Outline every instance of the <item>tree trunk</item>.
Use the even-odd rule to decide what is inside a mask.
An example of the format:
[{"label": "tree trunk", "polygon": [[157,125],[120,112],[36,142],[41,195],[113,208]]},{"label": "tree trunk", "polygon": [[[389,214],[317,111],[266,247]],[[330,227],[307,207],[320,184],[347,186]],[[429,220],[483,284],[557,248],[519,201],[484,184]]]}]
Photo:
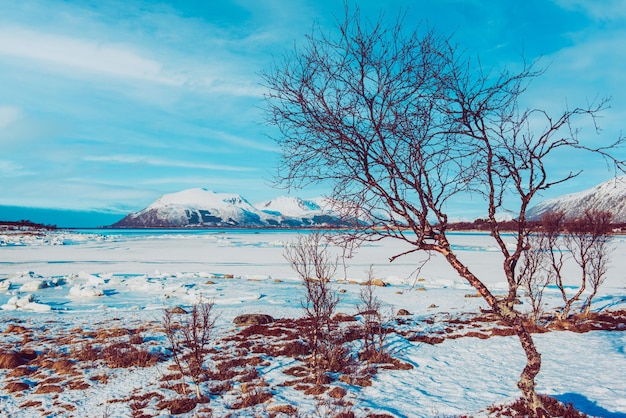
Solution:
[{"label": "tree trunk", "polygon": [[541,356],[536,348],[532,337],[524,325],[521,316],[508,301],[497,299],[488,289],[451,251],[445,249],[441,252],[452,267],[480,293],[494,311],[506,324],[512,328],[518,337],[527,359],[527,363],[522,372],[518,383],[518,387],[522,393],[526,401],[527,406],[533,417],[543,418],[549,416],[545,410],[541,401],[535,390],[535,378],[539,372],[541,367]]},{"label": "tree trunk", "polygon": [[524,325],[520,314],[511,308],[504,308],[504,312],[499,312],[499,316],[508,324],[512,327],[518,337],[526,356],[527,362],[521,374],[517,385],[525,398],[529,411],[536,417],[547,417],[549,416],[535,390],[535,378],[539,373],[541,366],[541,355],[537,350],[532,337]]}]

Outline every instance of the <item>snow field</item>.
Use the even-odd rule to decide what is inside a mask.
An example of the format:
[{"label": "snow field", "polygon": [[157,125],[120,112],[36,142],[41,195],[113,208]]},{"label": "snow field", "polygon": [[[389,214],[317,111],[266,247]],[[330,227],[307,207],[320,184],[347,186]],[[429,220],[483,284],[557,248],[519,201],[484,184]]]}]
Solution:
[{"label": "snow field", "polygon": [[[188,306],[203,298],[213,300],[219,316],[216,331],[221,336],[233,331],[232,318],[242,313],[266,313],[278,318],[296,318],[302,316],[303,287],[282,257],[283,245],[294,240],[296,234],[284,232],[236,233],[222,232],[98,236],[92,234],[58,233],[61,245],[10,238],[19,244],[1,247],[0,282],[0,333],[13,322],[45,331],[44,335],[58,335],[78,326],[86,331],[100,327],[129,327],[144,323],[159,323],[164,307]],[[516,337],[461,338],[434,345],[412,342],[400,335],[391,334],[386,343],[394,356],[414,366],[411,370],[380,370],[369,388],[343,385],[358,417],[374,411],[400,417],[445,416],[457,414],[484,415],[484,407],[519,398],[516,382],[525,360]],[[365,246],[352,258],[345,260],[347,277],[341,259],[333,285],[343,291],[338,311],[354,314],[360,287],[351,283],[365,280],[368,267],[373,265],[375,275],[391,285],[375,289],[390,317],[402,307],[412,313],[408,327],[417,332],[435,332],[444,328],[439,320],[431,324],[420,321],[432,317],[444,319],[487,308],[480,298],[470,297],[475,292],[441,260],[434,258],[418,271],[422,257],[403,257],[390,265],[387,258],[406,249],[397,242],[387,241]],[[537,381],[539,391],[575,405],[588,415],[626,417],[626,385],[622,379],[626,364],[626,333],[601,331],[588,333],[552,332],[535,336],[544,364]],[[160,390],[158,384],[168,363],[146,368],[89,370],[88,376],[109,373],[107,384],[94,384],[83,391],[65,391],[59,394],[29,394],[27,398],[42,401],[42,408],[52,408],[55,402],[71,403],[76,409],[67,416],[128,416],[128,404],[106,402],[127,397],[134,391]],[[505,289],[504,281],[497,275],[500,260],[486,234],[458,234],[453,237],[460,258],[494,289]],[[280,385],[287,378],[281,371],[294,365],[295,359],[281,357],[271,359],[269,366],[258,366],[259,373],[269,384],[274,396],[269,405],[293,404],[303,413],[314,414],[316,399]],[[617,236],[613,262],[593,308],[625,309],[626,241]],[[39,416],[36,409],[20,409],[23,400],[0,388],[0,416]],[[235,412],[229,408],[235,396],[228,394],[211,400],[210,406],[218,416]],[[547,307],[558,306],[560,296],[554,288],[546,290]],[[10,334],[1,333],[0,342],[19,344]],[[164,339],[151,341],[153,349],[163,350]],[[25,308],[34,302],[39,308]]]}]

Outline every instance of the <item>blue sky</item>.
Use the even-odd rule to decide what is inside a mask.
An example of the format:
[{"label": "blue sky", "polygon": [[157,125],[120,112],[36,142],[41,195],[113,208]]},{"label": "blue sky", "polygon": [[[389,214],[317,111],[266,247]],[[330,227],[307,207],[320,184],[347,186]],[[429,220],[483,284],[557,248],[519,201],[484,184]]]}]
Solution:
[{"label": "blue sky", "polygon": [[[302,40],[315,23],[329,29],[343,10],[342,0],[280,0],[164,1],[0,0],[0,205],[99,211],[122,215],[143,208],[163,194],[196,187],[241,194],[253,202],[276,197],[286,191],[271,189],[271,179],[278,161],[274,143],[267,137],[274,131],[263,123],[263,91],[259,75],[275,57]],[[523,1],[437,0],[370,0],[358,2],[364,15],[375,17],[381,10],[392,19],[402,7],[408,8],[407,23],[428,25],[443,33],[454,33],[459,46],[473,56],[480,56],[485,67],[516,67],[523,55],[530,60],[542,55],[541,64],[548,68],[545,75],[531,85],[527,104],[554,111],[602,96],[612,96],[611,109],[603,114],[601,136],[596,136],[589,125],[582,131],[592,142],[614,139],[626,124],[626,0],[529,0]],[[553,195],[585,189],[612,177],[603,162],[568,154],[554,164],[555,169],[566,171],[572,163],[587,166],[586,173],[574,182],[552,191]],[[297,192],[303,198],[323,194],[319,188]]]}]

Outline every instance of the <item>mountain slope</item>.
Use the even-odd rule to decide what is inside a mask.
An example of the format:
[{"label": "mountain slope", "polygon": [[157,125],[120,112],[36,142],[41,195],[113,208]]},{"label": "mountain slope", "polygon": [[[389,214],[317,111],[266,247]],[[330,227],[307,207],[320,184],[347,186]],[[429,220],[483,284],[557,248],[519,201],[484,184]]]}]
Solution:
[{"label": "mountain slope", "polygon": [[320,202],[292,197],[280,197],[253,205],[239,195],[223,193],[217,193],[204,189],[191,189],[165,195],[141,211],[130,214],[120,221],[112,225],[112,227],[134,228],[155,227],[264,227],[343,226],[338,215],[322,207]]},{"label": "mountain slope", "polygon": [[217,193],[204,189],[191,189],[164,195],[146,208],[139,212],[130,214],[112,226],[117,227],[176,227],[199,226],[263,226],[268,224],[268,220],[271,216],[257,209],[241,196],[233,194]]},{"label": "mountain slope", "polygon": [[539,219],[544,213],[558,211],[563,211],[569,217],[575,217],[583,214],[585,210],[589,209],[602,210],[611,212],[614,217],[613,222],[620,223],[626,222],[626,175],[609,180],[590,189],[575,193],[562,196],[544,201],[531,208],[528,213],[529,219],[534,220]]}]

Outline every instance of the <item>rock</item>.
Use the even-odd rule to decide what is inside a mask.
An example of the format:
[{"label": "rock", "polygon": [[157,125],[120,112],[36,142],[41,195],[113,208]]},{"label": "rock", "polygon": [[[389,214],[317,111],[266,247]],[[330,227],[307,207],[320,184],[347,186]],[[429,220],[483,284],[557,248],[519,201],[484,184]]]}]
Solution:
[{"label": "rock", "polygon": [[361,285],[365,285],[364,286],[369,284],[373,286],[386,287],[388,284],[383,281],[382,279],[379,279],[375,278],[377,279],[373,279],[370,281],[362,282]]},{"label": "rock", "polygon": [[469,293],[471,294],[467,294],[463,297],[468,298],[479,298],[482,296],[478,293]]},{"label": "rock", "polygon": [[400,309],[397,313],[397,316],[408,316],[412,314],[407,310],[405,309]]},{"label": "rock", "polygon": [[186,310],[179,306],[177,306],[169,311],[170,313],[175,314],[187,314],[188,312]]},{"label": "rock", "polygon": [[204,283],[207,285],[212,285],[216,284],[216,283],[210,280],[208,280]]},{"label": "rock", "polygon": [[269,315],[263,314],[243,314],[234,318],[233,322],[238,325],[262,325],[271,323],[275,321],[274,318]]},{"label": "rock", "polygon": [[438,308],[438,306],[434,304],[432,304],[428,307],[429,309]]},{"label": "rock", "polygon": [[345,294],[347,292],[346,289],[340,289],[338,292],[338,293],[343,294]]}]

